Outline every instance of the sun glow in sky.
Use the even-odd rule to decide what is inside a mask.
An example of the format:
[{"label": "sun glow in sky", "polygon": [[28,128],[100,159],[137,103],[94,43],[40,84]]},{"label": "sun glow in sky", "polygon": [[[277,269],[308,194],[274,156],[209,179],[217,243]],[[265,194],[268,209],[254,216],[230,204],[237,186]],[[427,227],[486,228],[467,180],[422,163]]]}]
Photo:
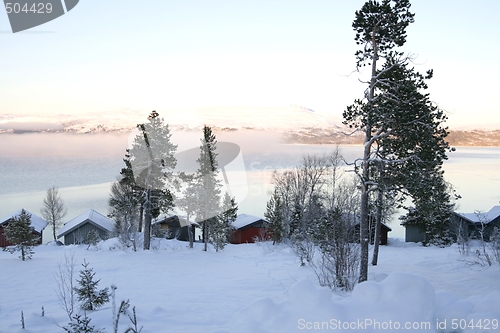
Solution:
[{"label": "sun glow in sky", "polygon": [[[94,112],[108,113],[123,108],[150,110],[227,106],[281,106],[294,104],[340,116],[345,107],[362,96],[365,86],[357,80],[366,76],[354,73],[356,44],[351,26],[355,11],[363,6],[364,0],[233,0],[192,0],[182,1],[160,0],[137,1],[127,0],[82,0],[73,10],[57,19],[24,32],[12,34],[5,10],[0,11],[0,114],[70,114]],[[416,55],[415,65],[421,72],[433,68],[435,76],[429,83],[430,98],[449,113],[449,125],[453,127],[500,127],[499,107],[496,90],[500,71],[497,56],[500,52],[500,22],[497,16],[500,11],[500,2],[493,0],[464,1],[460,0],[412,0],[412,11],[416,14],[414,23],[408,29],[408,41],[401,50]]]}]

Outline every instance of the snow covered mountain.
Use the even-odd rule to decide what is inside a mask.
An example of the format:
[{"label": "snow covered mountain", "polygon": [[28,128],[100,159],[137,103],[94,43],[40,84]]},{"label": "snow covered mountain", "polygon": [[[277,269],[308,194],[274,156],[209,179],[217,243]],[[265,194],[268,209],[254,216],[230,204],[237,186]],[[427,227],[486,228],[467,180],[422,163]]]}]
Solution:
[{"label": "snow covered mountain", "polygon": [[[213,126],[216,131],[231,131],[254,130],[266,131],[282,135],[286,142],[291,143],[314,144],[327,144],[331,143],[350,144],[361,144],[363,140],[362,135],[347,136],[343,133],[351,132],[342,123],[342,117],[331,112],[316,111],[306,107],[294,105],[283,107],[213,107],[182,109],[157,110],[162,118],[169,124],[171,129],[175,131],[186,131],[199,130],[205,125]],[[0,133],[53,132],[86,133],[113,133],[128,132],[136,128],[137,124],[147,122],[147,117],[151,110],[136,110],[123,108],[108,113],[66,114],[30,114],[22,115],[0,114]],[[452,146],[500,146],[500,130],[486,129],[467,130],[463,129],[455,129],[450,131],[448,140]]]},{"label": "snow covered mountain", "polygon": [[[322,113],[303,107],[294,105],[286,107],[217,107],[165,110],[157,110],[159,113],[172,128],[178,130],[195,130],[207,125],[223,130],[240,130],[244,129],[267,130],[285,132],[290,131],[294,132],[309,129],[343,129],[342,121],[340,117],[327,113]],[[149,111],[143,111],[127,109],[121,109],[108,113],[94,113],[74,115],[64,114],[30,115],[20,115],[0,114],[0,132],[72,132],[76,133],[115,132],[128,131],[135,128],[136,124],[146,122]]]}]

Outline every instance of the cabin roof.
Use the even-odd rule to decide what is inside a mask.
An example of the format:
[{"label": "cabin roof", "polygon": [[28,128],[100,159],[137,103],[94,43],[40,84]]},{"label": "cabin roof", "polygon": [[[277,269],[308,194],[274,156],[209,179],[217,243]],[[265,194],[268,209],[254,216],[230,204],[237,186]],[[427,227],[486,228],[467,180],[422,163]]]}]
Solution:
[{"label": "cabin roof", "polygon": [[481,214],[473,213],[459,213],[457,214],[464,218],[473,223],[480,223],[482,222],[487,224],[488,223],[494,220],[500,216],[500,206],[498,205],[493,207],[486,213]]},{"label": "cabin roof", "polygon": [[67,222],[58,232],[58,238],[59,238],[69,233],[89,221],[94,225],[110,232],[114,230],[114,221],[110,219],[96,211],[92,209],[90,209]]},{"label": "cabin roof", "polygon": [[260,217],[255,216],[246,214],[239,214],[236,218],[232,223],[231,225],[236,229],[240,229],[252,224],[253,223],[262,220],[267,222],[266,220]]},{"label": "cabin roof", "polygon": [[[178,215],[171,215],[169,216],[159,217],[151,222],[153,224],[162,224],[164,223],[168,225],[177,226],[183,227],[188,226],[187,217]],[[192,221],[190,219],[189,224],[196,226],[199,226],[198,222]]]},{"label": "cabin roof", "polygon": [[[45,228],[48,224],[48,222],[34,214],[26,210],[25,209],[25,212],[31,215],[31,219],[30,224],[36,232],[41,233]],[[22,209],[19,210],[5,217],[0,220],[0,225],[3,224],[8,223],[9,220],[15,217],[19,217],[22,211]]]},{"label": "cabin roof", "polygon": [[381,225],[387,229],[388,231],[392,231],[392,227],[391,229],[386,223],[382,222],[381,221]]}]

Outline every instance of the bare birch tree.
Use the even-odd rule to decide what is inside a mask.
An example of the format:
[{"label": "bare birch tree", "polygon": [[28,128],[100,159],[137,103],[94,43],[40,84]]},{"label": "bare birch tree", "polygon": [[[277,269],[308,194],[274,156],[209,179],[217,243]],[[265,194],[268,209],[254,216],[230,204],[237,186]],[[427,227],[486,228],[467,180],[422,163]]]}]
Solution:
[{"label": "bare birch tree", "polygon": [[55,186],[48,189],[45,197],[43,201],[43,206],[41,210],[42,217],[51,225],[53,234],[54,241],[56,241],[56,231],[62,224],[62,220],[67,213],[67,209],[62,198],[60,197],[58,189]]}]

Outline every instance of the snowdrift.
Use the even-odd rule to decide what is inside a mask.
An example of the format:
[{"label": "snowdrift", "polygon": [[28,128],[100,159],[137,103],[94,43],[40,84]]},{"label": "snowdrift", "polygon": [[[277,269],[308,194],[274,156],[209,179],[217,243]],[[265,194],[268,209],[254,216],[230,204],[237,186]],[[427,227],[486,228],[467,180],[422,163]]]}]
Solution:
[{"label": "snowdrift", "polygon": [[255,301],[234,316],[228,332],[235,333],[281,333],[312,331],[368,332],[381,332],[405,330],[415,332],[500,332],[500,292],[496,291],[484,297],[472,297],[462,300],[447,291],[436,292],[431,284],[423,278],[415,275],[401,272],[393,272],[381,282],[369,281],[357,285],[350,297],[333,297],[330,289],[317,287],[309,280],[301,280],[291,288],[288,300],[278,303],[269,298],[263,298]]}]

